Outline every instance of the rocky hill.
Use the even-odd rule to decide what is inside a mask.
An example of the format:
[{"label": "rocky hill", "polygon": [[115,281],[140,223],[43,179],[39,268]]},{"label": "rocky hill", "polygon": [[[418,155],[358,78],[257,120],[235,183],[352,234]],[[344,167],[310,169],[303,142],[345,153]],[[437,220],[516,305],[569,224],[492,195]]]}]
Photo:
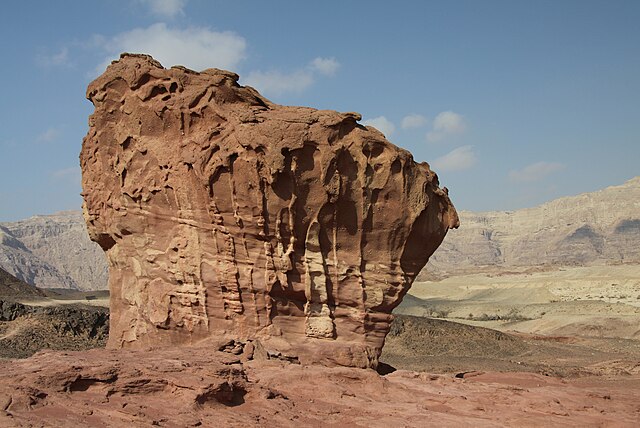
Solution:
[{"label": "rocky hill", "polygon": [[81,212],[77,211],[69,211],[48,215],[40,215],[16,222],[0,223],[0,267],[18,279],[41,288],[61,288],[85,290],[107,289],[108,273],[104,254],[98,245],[90,241]]},{"label": "rocky hill", "polygon": [[37,288],[18,279],[4,270],[0,268],[0,297],[21,297],[40,296],[44,296],[43,292]]},{"label": "rocky hill", "polygon": [[[45,292],[16,278],[0,268],[0,358],[25,358],[42,349],[78,350],[104,346],[108,336],[108,326],[109,312],[108,308],[79,304],[70,300],[55,300],[48,298]],[[56,292],[50,294],[63,299]],[[0,427],[5,425],[0,422]]]},{"label": "rocky hill", "polygon": [[536,207],[514,211],[484,212],[461,211],[460,216],[461,228],[449,232],[440,248],[436,251],[422,274],[423,279],[430,274],[441,277],[478,269],[483,266],[507,267],[549,265],[581,265],[634,262],[640,261],[640,177],[636,177],[621,185],[609,187],[599,191],[554,200]]}]

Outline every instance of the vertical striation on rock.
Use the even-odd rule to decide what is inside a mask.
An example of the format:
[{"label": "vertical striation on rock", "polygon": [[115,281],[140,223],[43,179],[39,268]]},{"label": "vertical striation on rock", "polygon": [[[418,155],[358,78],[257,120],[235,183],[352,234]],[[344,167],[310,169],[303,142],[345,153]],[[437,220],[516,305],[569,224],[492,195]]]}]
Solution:
[{"label": "vertical striation on rock", "polygon": [[139,347],[151,345],[186,345],[222,337],[260,342],[270,355],[332,365],[375,367],[392,318],[391,311],[398,304],[449,228],[458,227],[457,213],[427,163],[416,164],[410,153],[389,143],[379,131],[358,124],[359,114],[274,105],[252,88],[239,86],[237,74],[213,68],[198,73],[179,66],[166,69],[149,56],[124,54],[88,87],[87,97],[95,106],[81,152],[84,213],[90,235],[106,252],[110,269],[111,309],[110,347]]}]

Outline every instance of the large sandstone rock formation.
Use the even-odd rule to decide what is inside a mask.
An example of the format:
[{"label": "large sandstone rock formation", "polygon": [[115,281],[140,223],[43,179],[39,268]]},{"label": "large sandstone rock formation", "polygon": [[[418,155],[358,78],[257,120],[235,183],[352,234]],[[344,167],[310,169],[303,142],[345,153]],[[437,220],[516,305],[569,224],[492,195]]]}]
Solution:
[{"label": "large sandstone rock formation", "polygon": [[251,88],[238,85],[238,75],[213,68],[198,73],[178,66],[167,70],[149,56],[125,54],[89,86],[87,95],[95,107],[81,153],[84,210],[90,236],[106,251],[110,270],[111,310],[110,347],[140,347],[152,345],[190,344],[225,335],[240,341],[259,341],[269,355],[309,362],[367,367],[376,365],[395,308],[450,227],[458,227],[457,213],[427,163],[416,164],[410,153],[389,143],[379,131],[358,124],[359,114],[274,105]]}]

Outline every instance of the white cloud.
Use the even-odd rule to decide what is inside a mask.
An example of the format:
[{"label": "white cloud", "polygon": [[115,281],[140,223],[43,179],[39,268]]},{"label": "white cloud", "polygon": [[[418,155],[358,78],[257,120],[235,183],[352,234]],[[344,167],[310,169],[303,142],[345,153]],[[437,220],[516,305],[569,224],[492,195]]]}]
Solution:
[{"label": "white cloud", "polygon": [[460,133],[465,131],[466,127],[463,116],[451,111],[446,111],[438,114],[435,118],[433,124],[433,129],[436,131],[440,131],[450,133]]},{"label": "white cloud", "polygon": [[328,58],[316,57],[310,64],[311,69],[323,75],[328,76],[333,76],[336,72],[340,66],[339,62],[334,58]]},{"label": "white cloud", "polygon": [[179,14],[184,15],[184,7],[186,6],[187,0],[139,0],[139,2],[147,6],[153,14],[165,17],[172,18]]},{"label": "white cloud", "polygon": [[436,159],[430,163],[436,172],[455,171],[459,171],[467,169],[476,164],[477,159],[472,146],[467,145],[455,149],[443,156]]},{"label": "white cloud", "polygon": [[52,54],[40,54],[36,56],[36,63],[43,67],[67,66],[71,64],[69,64],[69,51],[67,47],[62,47],[59,52]]},{"label": "white cloud", "polygon": [[311,85],[314,81],[313,74],[307,71],[299,70],[289,74],[276,71],[271,71],[265,72],[257,71],[249,73],[243,84],[257,88],[261,93],[272,95],[281,95],[285,93],[300,93]]},{"label": "white cloud", "polygon": [[545,161],[534,163],[529,165],[520,170],[513,170],[509,172],[509,178],[514,181],[521,182],[532,182],[541,180],[551,174],[564,168],[563,163],[553,162],[546,162]]},{"label": "white cloud", "polygon": [[273,70],[264,72],[262,71],[254,71],[248,74],[245,80],[243,78],[243,84],[254,87],[264,94],[277,96],[287,93],[299,93],[306,89],[314,83],[317,74],[325,76],[333,76],[336,72],[340,65],[334,58],[324,58],[318,57],[313,60],[305,67],[289,73]]},{"label": "white cloud", "polygon": [[394,133],[395,129],[395,125],[389,120],[384,116],[380,116],[378,117],[362,121],[362,124],[366,126],[373,126],[381,132],[388,138]]},{"label": "white cloud", "polygon": [[466,122],[463,116],[452,111],[445,111],[438,114],[433,121],[433,129],[427,133],[427,140],[430,142],[434,142],[439,141],[451,135],[460,134],[464,133],[466,129]]},{"label": "white cloud", "polygon": [[121,33],[110,39],[99,36],[94,36],[92,42],[98,44],[109,53],[109,57],[97,68],[97,74],[102,73],[111,60],[118,58],[120,52],[144,53],[152,56],[166,67],[177,65],[182,65],[199,71],[208,68],[216,67],[226,69],[234,69],[245,58],[246,42],[242,37],[232,32],[218,32],[202,27],[190,27],[183,30],[170,28],[165,23],[156,23],[147,28],[139,28]]},{"label": "white cloud", "polygon": [[[165,66],[182,65],[198,71],[213,67],[234,70],[246,56],[246,42],[244,38],[232,32],[217,32],[203,27],[191,27],[184,29],[170,28],[164,23],[156,23],[147,28],[138,28],[107,38],[101,35],[93,35],[86,44],[89,48],[105,50],[110,55],[95,69],[95,74],[101,74],[111,61],[118,58],[120,53],[124,52],[149,54]],[[277,70],[263,71],[256,70],[248,74],[242,83],[256,87],[260,91],[268,95],[279,95],[289,92],[300,92],[312,85],[318,75],[327,76],[334,76],[341,64],[334,58],[316,57],[306,65],[291,72],[282,72]]]},{"label": "white cloud", "polygon": [[411,114],[406,116],[402,120],[401,125],[402,129],[407,129],[418,128],[423,126],[427,124],[427,119],[423,116],[419,114]]},{"label": "white cloud", "polygon": [[61,135],[61,131],[59,129],[55,128],[49,128],[37,136],[36,140],[39,142],[47,143],[55,140]]}]

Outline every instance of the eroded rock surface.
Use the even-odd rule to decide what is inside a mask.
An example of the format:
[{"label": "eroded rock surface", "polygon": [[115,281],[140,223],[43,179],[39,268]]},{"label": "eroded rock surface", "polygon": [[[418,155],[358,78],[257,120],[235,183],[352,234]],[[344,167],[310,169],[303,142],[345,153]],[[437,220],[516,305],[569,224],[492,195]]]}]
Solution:
[{"label": "eroded rock surface", "polygon": [[593,377],[566,379],[530,373],[467,372],[452,376],[400,370],[382,377],[374,371],[342,367],[330,368],[251,359],[244,353],[238,355],[208,347],[194,347],[185,353],[184,349],[124,350],[95,349],[81,352],[62,352],[43,351],[26,360],[0,361],[0,427],[216,427],[292,427],[309,426],[388,427],[392,426],[421,427],[432,425],[458,427],[519,427],[524,426],[637,427],[640,407],[636,396],[640,381],[637,375],[612,378]]},{"label": "eroded rock surface", "polygon": [[89,86],[87,95],[95,107],[81,153],[84,210],[90,236],[106,251],[110,270],[111,310],[110,348],[192,344],[223,336],[259,341],[273,355],[308,362],[366,367],[375,366],[391,322],[391,310],[396,307],[449,228],[458,227],[458,217],[446,193],[426,163],[416,164],[410,153],[389,143],[379,131],[358,124],[359,114],[274,105],[251,88],[238,85],[238,75],[213,68],[198,73],[178,66],[167,70],[149,56],[125,54]]}]

